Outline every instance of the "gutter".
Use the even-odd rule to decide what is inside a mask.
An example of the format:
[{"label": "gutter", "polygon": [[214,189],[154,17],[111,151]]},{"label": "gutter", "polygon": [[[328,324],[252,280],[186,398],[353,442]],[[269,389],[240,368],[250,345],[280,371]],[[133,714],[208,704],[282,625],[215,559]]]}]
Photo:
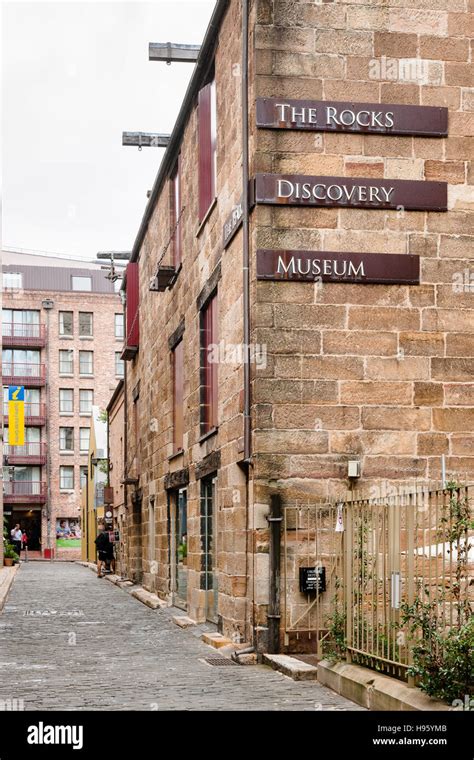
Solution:
[{"label": "gutter", "polygon": [[211,65],[221,24],[230,0],[217,0],[214,10],[205,35],[187,90],[167,147],[165,152],[146,207],[131,253],[130,262],[135,262],[138,258],[141,247],[155,206],[164,183],[173,166],[176,155],[179,149],[185,127],[190,116],[194,101],[200,88],[201,82]]}]

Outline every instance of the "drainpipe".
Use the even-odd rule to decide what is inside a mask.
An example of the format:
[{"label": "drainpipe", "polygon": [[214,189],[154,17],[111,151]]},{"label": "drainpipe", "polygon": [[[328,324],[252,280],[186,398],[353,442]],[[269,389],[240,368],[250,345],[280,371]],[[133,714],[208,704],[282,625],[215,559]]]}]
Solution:
[{"label": "drainpipe", "polygon": [[272,494],[270,498],[270,513],[267,519],[269,523],[270,533],[269,559],[270,561],[270,594],[267,618],[268,632],[268,652],[272,654],[278,653],[280,649],[280,566],[281,544],[282,504],[281,494]]},{"label": "drainpipe", "polygon": [[242,201],[243,215],[242,219],[243,231],[243,306],[244,362],[244,462],[249,466],[251,455],[251,429],[250,406],[250,276],[249,243],[249,129],[248,110],[249,106],[248,89],[248,0],[242,0],[242,75],[241,79],[242,91],[241,95],[242,109]]}]

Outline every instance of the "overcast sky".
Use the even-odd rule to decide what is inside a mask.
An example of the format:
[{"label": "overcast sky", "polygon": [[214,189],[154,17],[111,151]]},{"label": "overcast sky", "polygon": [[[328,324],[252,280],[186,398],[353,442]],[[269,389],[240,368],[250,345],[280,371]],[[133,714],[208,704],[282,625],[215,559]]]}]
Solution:
[{"label": "overcast sky", "polygon": [[171,132],[194,65],[181,63],[170,65],[148,61],[148,42],[201,43],[215,0],[156,0],[152,2],[99,0],[95,2],[26,2],[3,2],[2,37],[3,106],[2,110],[3,212],[3,246],[64,253],[90,259],[100,250],[130,250],[146,204],[146,192],[152,186],[164,149],[121,147],[122,131]]}]

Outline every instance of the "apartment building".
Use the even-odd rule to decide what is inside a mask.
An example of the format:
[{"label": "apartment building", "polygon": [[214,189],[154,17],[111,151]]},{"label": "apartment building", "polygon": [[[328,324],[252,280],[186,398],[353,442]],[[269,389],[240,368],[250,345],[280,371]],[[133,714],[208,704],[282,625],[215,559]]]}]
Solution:
[{"label": "apartment building", "polygon": [[[86,480],[92,407],[96,405],[104,410],[112,390],[123,373],[120,348],[123,337],[123,315],[120,297],[114,290],[114,286],[100,267],[67,259],[3,252],[2,352],[4,445],[4,509],[11,526],[18,522],[28,533],[30,551],[39,552],[45,557],[71,559],[80,557],[81,538],[80,491]],[[25,389],[25,445],[9,446],[7,393],[9,385],[23,385]]]},{"label": "apartment building", "polygon": [[[314,570],[315,521],[301,535],[299,504],[344,500],[352,487],[381,494],[387,485],[440,480],[443,463],[449,476],[470,480],[474,474],[473,423],[473,291],[466,283],[472,254],[472,73],[469,42],[471,17],[464,2],[428,4],[414,0],[406,7],[375,7],[371,4],[219,0],[148,202],[127,269],[124,400],[127,437],[123,479],[127,512],[127,566],[131,576],[199,621],[210,620],[227,636],[268,648],[270,637],[286,637],[290,604],[294,622],[315,606],[316,585],[301,585],[299,569]],[[290,548],[280,573],[280,540],[271,541],[275,526],[283,524]],[[324,543],[345,531],[342,513],[324,528]],[[381,577],[384,584],[395,583],[401,565]],[[335,569],[325,557],[328,579]],[[419,68],[406,68],[411,57]]]}]

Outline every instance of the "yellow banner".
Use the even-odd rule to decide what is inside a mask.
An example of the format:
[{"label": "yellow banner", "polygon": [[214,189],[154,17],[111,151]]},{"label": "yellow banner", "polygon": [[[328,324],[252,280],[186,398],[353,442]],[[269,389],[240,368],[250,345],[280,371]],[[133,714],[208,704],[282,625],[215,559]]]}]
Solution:
[{"label": "yellow banner", "polygon": [[21,446],[25,444],[24,425],[24,401],[9,401],[8,404],[9,426],[9,440],[8,438],[9,445],[17,445]]}]

